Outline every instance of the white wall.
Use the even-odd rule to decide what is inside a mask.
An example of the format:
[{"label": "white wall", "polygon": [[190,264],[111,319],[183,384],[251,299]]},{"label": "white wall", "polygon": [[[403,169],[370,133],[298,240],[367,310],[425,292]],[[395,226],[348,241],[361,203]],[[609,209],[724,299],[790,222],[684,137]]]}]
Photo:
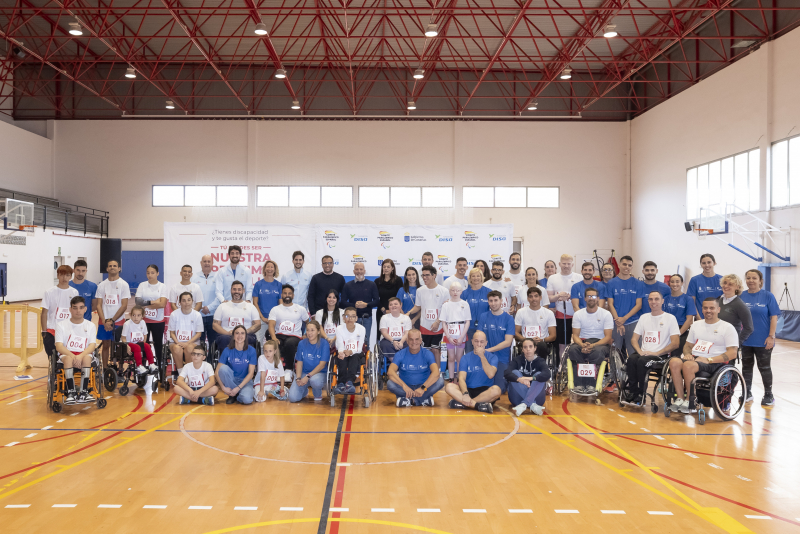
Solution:
[{"label": "white wall", "polygon": [[53,197],[52,164],[52,152],[53,142],[46,138],[13,125],[6,122],[0,121],[0,187],[31,194],[49,197]]},{"label": "white wall", "polygon": [[[723,274],[734,272],[742,276],[747,269],[755,268],[758,264],[713,237],[700,238],[684,230],[687,168],[758,147],[762,149],[761,180],[761,208],[766,208],[767,160],[771,143],[800,132],[800,101],[796,96],[800,83],[800,30],[794,30],[781,38],[765,44],[757,51],[632,121],[631,128],[631,158],[633,251],[635,263],[639,265],[648,259],[659,263],[661,274],[673,271],[678,264],[688,266],[690,276],[699,273],[699,256],[706,252],[714,254],[718,263],[717,272]],[[778,226],[799,226],[800,208],[789,208],[760,213],[761,217]],[[800,289],[797,268],[773,268],[773,288],[779,294],[785,280],[793,293]],[[797,236],[793,236],[794,257],[800,252]]]}]

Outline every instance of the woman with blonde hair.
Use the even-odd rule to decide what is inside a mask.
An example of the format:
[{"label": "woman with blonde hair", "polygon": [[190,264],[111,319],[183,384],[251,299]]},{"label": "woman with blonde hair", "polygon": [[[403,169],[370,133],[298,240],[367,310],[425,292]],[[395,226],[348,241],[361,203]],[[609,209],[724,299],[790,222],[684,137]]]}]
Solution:
[{"label": "woman with blonde hair", "polygon": [[718,299],[720,311],[718,316],[720,320],[727,322],[734,326],[739,335],[739,346],[753,333],[753,323],[750,310],[740,297],[743,286],[741,279],[735,274],[728,274],[721,278],[720,283],[723,294]]},{"label": "woman with blonde hair", "polygon": [[489,288],[483,285],[484,281],[484,274],[481,268],[475,267],[468,272],[466,278],[469,283],[469,287],[462,292],[461,297],[469,305],[471,318],[467,333],[465,353],[471,352],[473,349],[471,340],[473,335],[477,329],[477,325],[480,315],[489,311],[488,298]]},{"label": "woman with blonde hair", "polygon": [[278,266],[276,262],[272,260],[267,260],[262,267],[262,274],[263,278],[255,283],[252,294],[253,304],[259,312],[261,323],[261,327],[257,336],[262,345],[265,339],[269,324],[268,320],[269,314],[272,308],[280,303],[282,288]]}]

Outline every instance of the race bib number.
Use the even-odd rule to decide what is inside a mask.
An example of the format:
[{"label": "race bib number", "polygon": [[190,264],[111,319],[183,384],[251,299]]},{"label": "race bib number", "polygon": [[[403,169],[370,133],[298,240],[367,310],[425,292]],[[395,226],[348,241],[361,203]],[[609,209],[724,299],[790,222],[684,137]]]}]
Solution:
[{"label": "race bib number", "polygon": [[439,313],[439,309],[426,309],[425,312],[425,316],[426,320],[435,321],[438,317]]},{"label": "race bib number", "polygon": [[119,306],[120,304],[120,299],[118,294],[106,294],[104,297],[104,302],[103,300],[104,305],[109,306]]},{"label": "race bib number", "polygon": [[188,382],[189,386],[193,388],[199,388],[205,386],[205,377],[201,374],[197,375],[190,375]]},{"label": "race bib number", "polygon": [[56,321],[61,321],[65,320],[70,319],[71,315],[69,308],[57,308],[56,313],[56,318],[55,316]]},{"label": "race bib number", "polygon": [[87,348],[88,342],[88,338],[71,335],[67,342],[67,348],[72,352],[83,352]]},{"label": "race bib number", "polygon": [[243,318],[239,317],[230,317],[228,321],[229,328],[233,329],[234,328],[239,325],[243,325]]},{"label": "race bib number", "polygon": [[295,324],[290,321],[282,321],[279,326],[279,333],[286,335],[290,335],[294,334],[295,328]]},{"label": "race bib number", "polygon": [[510,304],[509,299],[507,296],[504,296],[502,300],[502,308],[504,309],[508,309]]},{"label": "race bib number", "polygon": [[158,315],[158,310],[156,309],[145,308],[144,313],[144,317],[145,319],[156,320]]},{"label": "race bib number", "polygon": [[698,340],[694,346],[692,350],[692,354],[696,356],[708,356],[710,352],[713,342]]},{"label": "race bib number", "polygon": [[654,347],[660,345],[660,331],[646,331],[644,335],[644,345],[650,347]]},{"label": "race bib number", "polygon": [[594,378],[596,375],[596,368],[594,364],[578,364],[578,376],[583,377]]},{"label": "race bib number", "polygon": [[130,342],[133,343],[137,343],[142,342],[144,341],[144,337],[143,333],[139,332],[131,332],[130,338]]},{"label": "race bib number", "polygon": [[345,350],[351,351],[355,353],[357,350],[358,344],[357,340],[349,340],[345,342]]},{"label": "race bib number", "polygon": [[460,324],[448,324],[448,337],[452,340],[458,339],[461,333],[461,329],[462,325]]},{"label": "race bib number", "polygon": [[523,334],[527,338],[537,338],[542,339],[545,337],[542,331],[542,327],[537,325],[538,326],[525,326]]},{"label": "race bib number", "polygon": [[388,330],[389,335],[392,339],[396,340],[400,340],[402,337],[403,333],[403,329],[404,328],[395,326],[396,327],[390,327]]},{"label": "race bib number", "polygon": [[271,385],[279,383],[281,377],[281,373],[277,370],[268,370],[265,379],[265,384],[269,384]]},{"label": "race bib number", "polygon": [[335,335],[336,331],[336,326],[332,323],[328,323],[325,327],[325,333],[330,336]]},{"label": "race bib number", "polygon": [[178,330],[176,333],[176,337],[179,342],[187,342],[191,340],[192,336],[192,332],[190,331],[182,330]]}]

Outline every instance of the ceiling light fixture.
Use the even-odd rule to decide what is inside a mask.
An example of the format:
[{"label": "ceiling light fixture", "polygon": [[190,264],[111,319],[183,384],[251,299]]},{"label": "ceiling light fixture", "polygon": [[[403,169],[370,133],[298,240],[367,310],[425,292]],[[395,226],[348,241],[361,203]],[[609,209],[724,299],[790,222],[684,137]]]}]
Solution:
[{"label": "ceiling light fixture", "polygon": [[609,24],[605,26],[605,27],[603,35],[605,38],[613,38],[618,36],[618,32],[616,30],[616,25],[612,24]]},{"label": "ceiling light fixture", "polygon": [[135,69],[132,67],[128,67],[126,71],[125,77],[128,78],[132,78],[130,79],[136,78]]},{"label": "ceiling light fixture", "polygon": [[166,109],[171,109],[169,110],[175,109],[175,107],[173,101],[169,100],[167,100],[166,103]]},{"label": "ceiling light fixture", "polygon": [[79,23],[77,22],[73,22],[69,23],[69,28],[68,33],[74,36],[79,36],[83,35],[83,32],[81,27]]},{"label": "ceiling light fixture", "polygon": [[298,100],[293,100],[292,103],[291,109],[298,110],[300,109],[300,104]]},{"label": "ceiling light fixture", "polygon": [[283,79],[287,77],[286,71],[285,70],[281,68],[282,69],[277,69],[274,76],[279,79]]},{"label": "ceiling light fixture", "polygon": [[571,79],[572,75],[572,71],[573,70],[568,67],[564,68],[560,76],[560,79],[565,80]]},{"label": "ceiling light fixture", "polygon": [[433,23],[429,24],[428,24],[425,32],[425,36],[430,38],[435,37],[438,35],[438,28],[437,24]]},{"label": "ceiling light fixture", "polygon": [[414,71],[413,78],[416,79],[420,79],[424,78],[424,70],[422,69],[417,69]]},{"label": "ceiling light fixture", "polygon": [[413,101],[408,101],[407,108],[409,110],[415,110],[416,108],[415,102]]},{"label": "ceiling light fixture", "polygon": [[268,31],[266,25],[263,23],[258,23],[255,28],[254,33],[258,35],[267,35]]},{"label": "ceiling light fixture", "polygon": [[538,109],[538,102],[536,101],[532,101],[529,105],[527,109],[532,111]]}]

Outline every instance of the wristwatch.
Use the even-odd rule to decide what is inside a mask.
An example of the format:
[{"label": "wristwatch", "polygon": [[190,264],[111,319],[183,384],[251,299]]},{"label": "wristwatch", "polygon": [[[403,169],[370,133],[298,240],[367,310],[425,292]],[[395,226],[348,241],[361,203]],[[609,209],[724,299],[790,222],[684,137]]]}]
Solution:
[{"label": "wristwatch", "polygon": [[427,390],[427,388],[423,383],[420,387],[419,385],[419,390],[420,388],[423,392]]}]

